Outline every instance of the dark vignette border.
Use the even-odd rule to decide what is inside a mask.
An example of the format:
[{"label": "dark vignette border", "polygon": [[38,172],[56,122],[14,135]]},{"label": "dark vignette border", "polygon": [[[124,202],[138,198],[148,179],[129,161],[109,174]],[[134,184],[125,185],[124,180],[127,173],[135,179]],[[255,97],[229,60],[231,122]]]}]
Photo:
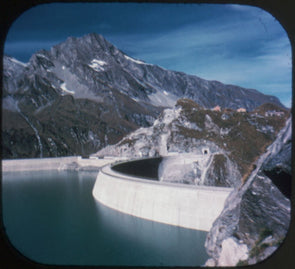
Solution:
[{"label": "dark vignette border", "polygon": [[[45,3],[62,2],[62,3],[73,2],[145,2],[179,3],[196,3],[219,4],[238,4],[249,5],[259,7],[272,14],[281,24],[287,33],[292,46],[292,68],[295,64],[295,18],[294,14],[295,6],[295,1],[291,0],[165,0],[128,0],[119,0],[115,1],[109,0],[36,0],[2,0],[0,3],[0,52],[1,56],[0,69],[0,84],[2,89],[2,69],[3,71],[2,61],[5,39],[11,25],[15,19],[28,9],[34,6]],[[62,266],[38,264],[28,259],[18,252],[11,244],[5,232],[5,228],[3,224],[2,215],[2,179],[0,182],[0,242],[0,267],[4,269],[17,268],[21,269],[34,268],[50,269],[55,268],[99,268],[96,266]],[[295,185],[293,179],[292,186],[291,200],[292,216],[289,231],[284,242],[280,247],[273,255],[262,262],[252,266],[246,266],[245,268],[261,269],[266,268],[278,268],[282,269],[287,268],[291,268],[295,263],[295,257],[294,253],[295,245],[294,200],[294,195]],[[293,95],[292,102],[293,109],[294,102],[294,84],[295,72],[293,67],[292,70],[292,91]],[[294,173],[294,147],[292,147],[292,176]],[[294,123],[292,133],[292,138],[294,138]],[[0,94],[2,100],[2,90]],[[292,114],[295,112],[292,109]]]}]

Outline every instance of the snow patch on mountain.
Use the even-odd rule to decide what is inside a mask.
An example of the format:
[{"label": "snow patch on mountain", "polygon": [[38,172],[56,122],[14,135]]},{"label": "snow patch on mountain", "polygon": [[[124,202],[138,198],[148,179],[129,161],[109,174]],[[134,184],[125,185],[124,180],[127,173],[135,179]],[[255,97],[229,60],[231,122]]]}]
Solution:
[{"label": "snow patch on mountain", "polygon": [[147,64],[139,60],[137,60],[126,55],[123,56],[128,60],[129,60],[138,64],[144,65]]},{"label": "snow patch on mountain", "polygon": [[66,84],[67,83],[62,83],[60,86],[60,87],[64,92],[65,93],[71,94],[74,95],[75,93],[76,92],[67,89]]},{"label": "snow patch on mountain", "polygon": [[40,57],[48,60],[48,56],[47,58],[44,54],[38,53],[34,54],[38,57]]},{"label": "snow patch on mountain", "polygon": [[16,59],[11,57],[10,60],[15,63],[19,65],[23,65],[21,66],[25,67],[29,65],[26,63],[24,63]]},{"label": "snow patch on mountain", "polygon": [[103,66],[104,66],[108,64],[104,61],[96,59],[93,59],[91,62],[91,64],[87,65],[96,71],[98,72],[102,71],[106,71],[105,70]]}]

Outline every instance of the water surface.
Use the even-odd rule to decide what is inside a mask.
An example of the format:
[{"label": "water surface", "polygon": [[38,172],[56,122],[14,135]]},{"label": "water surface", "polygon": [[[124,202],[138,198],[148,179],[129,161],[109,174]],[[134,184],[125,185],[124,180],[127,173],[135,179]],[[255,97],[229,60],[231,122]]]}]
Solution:
[{"label": "water surface", "polygon": [[98,203],[91,195],[97,172],[50,171],[40,172],[17,172],[3,173],[3,220],[9,240],[23,255],[39,263],[63,265],[116,265],[139,266],[196,266],[204,264],[208,257],[205,251],[204,245],[206,233],[145,220],[127,215],[108,208]]}]

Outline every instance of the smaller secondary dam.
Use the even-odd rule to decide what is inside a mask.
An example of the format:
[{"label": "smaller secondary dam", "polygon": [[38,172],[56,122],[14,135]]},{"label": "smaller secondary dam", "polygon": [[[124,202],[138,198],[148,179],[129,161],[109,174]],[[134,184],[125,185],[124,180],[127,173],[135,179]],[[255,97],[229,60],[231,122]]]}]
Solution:
[{"label": "smaller secondary dam", "polygon": [[80,156],[72,156],[68,157],[37,158],[27,159],[18,159],[2,160],[2,172],[21,171],[35,171],[58,170],[77,170],[85,168],[93,167],[99,169],[99,168],[118,160],[120,160],[119,158],[93,159],[85,159]]},{"label": "smaller secondary dam", "polygon": [[[93,195],[97,201],[111,208],[119,211],[128,214],[145,219],[186,228],[209,231],[214,221],[222,211],[225,201],[229,194],[233,190],[232,188],[214,187],[187,185],[164,182],[161,182],[156,179],[150,180],[144,179],[143,166],[150,173],[148,179],[152,178],[162,158],[155,159],[150,159],[146,164],[143,160],[123,163],[114,166],[108,165],[102,168],[97,177],[93,190]],[[149,164],[155,165],[149,169]]]}]

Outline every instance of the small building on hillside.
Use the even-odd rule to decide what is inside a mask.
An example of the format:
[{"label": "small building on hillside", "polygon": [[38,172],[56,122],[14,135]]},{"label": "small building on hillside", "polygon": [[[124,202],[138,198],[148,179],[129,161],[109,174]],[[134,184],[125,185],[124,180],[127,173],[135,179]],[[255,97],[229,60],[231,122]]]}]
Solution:
[{"label": "small building on hillside", "polygon": [[221,111],[221,107],[218,105],[216,106],[211,110],[216,111],[220,112]]},{"label": "small building on hillside", "polygon": [[244,113],[248,111],[244,108],[240,108],[236,110],[238,111],[236,112],[239,112]]}]

